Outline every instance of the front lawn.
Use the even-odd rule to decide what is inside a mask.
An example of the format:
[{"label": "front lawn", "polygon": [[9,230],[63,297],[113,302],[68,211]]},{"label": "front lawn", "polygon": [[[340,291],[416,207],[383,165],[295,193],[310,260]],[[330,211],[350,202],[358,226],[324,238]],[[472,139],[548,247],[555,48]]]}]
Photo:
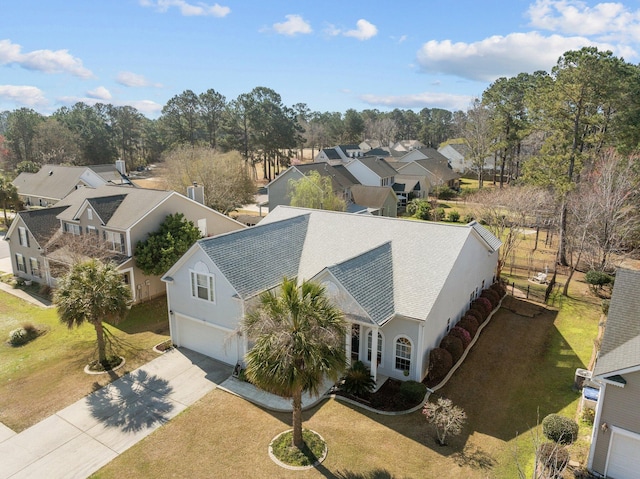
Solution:
[{"label": "front lawn", "polygon": [[[282,470],[268,458],[267,449],[272,438],[289,427],[290,415],[270,413],[219,390],[215,390],[182,414],[100,470],[94,477],[104,479],[127,476],[163,478],[176,477],[250,477],[254,478],[289,477],[328,477],[344,479],[403,478],[517,478],[516,457],[526,471],[532,466],[531,432],[535,430],[539,410],[540,419],[552,412],[574,417],[580,395],[571,389],[575,370],[588,364],[599,318],[599,308],[584,298],[561,300],[560,311],[507,297],[504,306],[487,326],[463,365],[444,388],[436,393],[450,398],[466,410],[469,420],[461,436],[451,439],[449,447],[438,446],[421,413],[398,416],[377,415],[333,400],[326,401],[304,414],[304,426],[324,436],[329,448],[327,459],[316,469],[302,472]],[[573,458],[583,460],[589,429],[583,426],[579,443],[571,448]]]},{"label": "front lawn", "polygon": [[[100,375],[88,375],[83,372],[84,367],[96,354],[96,339],[95,330],[89,323],[71,331],[59,322],[55,308],[43,309],[29,304],[7,293],[0,291],[0,392],[0,422],[18,432],[36,423],[93,391],[156,357],[151,348],[168,337],[168,323],[165,297],[132,308],[126,320],[116,326],[107,326],[122,345],[121,355],[126,358],[126,366],[115,373]],[[48,332],[23,346],[13,347],[7,343],[9,332],[28,322],[37,327],[44,327]]]}]

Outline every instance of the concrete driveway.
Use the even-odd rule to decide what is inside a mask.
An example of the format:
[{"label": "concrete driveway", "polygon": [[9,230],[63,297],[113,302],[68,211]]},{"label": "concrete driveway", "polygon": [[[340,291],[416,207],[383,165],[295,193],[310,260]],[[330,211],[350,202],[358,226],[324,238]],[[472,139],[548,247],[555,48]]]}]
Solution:
[{"label": "concrete driveway", "polygon": [[5,239],[5,232],[0,232],[0,272],[4,272],[8,273],[12,272],[12,268],[10,255],[9,244]]},{"label": "concrete driveway", "polygon": [[0,435],[0,479],[35,478],[85,478],[164,424],[216,387],[231,375],[232,367],[192,351],[173,349],[138,369],[89,395],[19,434]]}]

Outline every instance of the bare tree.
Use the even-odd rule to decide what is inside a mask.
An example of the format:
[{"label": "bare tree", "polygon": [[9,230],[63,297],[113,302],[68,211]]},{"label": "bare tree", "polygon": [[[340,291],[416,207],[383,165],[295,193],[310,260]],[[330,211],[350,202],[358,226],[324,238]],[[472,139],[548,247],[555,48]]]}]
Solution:
[{"label": "bare tree", "polygon": [[447,398],[438,398],[435,403],[427,402],[424,406],[422,412],[429,423],[435,426],[438,443],[443,446],[446,445],[447,436],[456,436],[461,432],[467,418],[466,414],[462,408],[455,406],[451,400]]},{"label": "bare tree", "polygon": [[498,279],[507,259],[522,241],[526,228],[535,227],[540,218],[547,215],[542,214],[555,206],[551,196],[545,189],[527,186],[525,187],[508,187],[496,190],[482,190],[471,197],[470,201],[475,203],[474,215],[478,220],[482,220],[487,228],[502,241],[497,268],[497,277]]},{"label": "bare tree", "polygon": [[489,108],[483,105],[478,98],[472,104],[467,111],[466,118],[462,131],[462,135],[470,152],[471,169],[476,172],[480,189],[483,185],[483,178],[485,159],[493,152],[493,146],[491,142],[492,135],[491,112]]}]

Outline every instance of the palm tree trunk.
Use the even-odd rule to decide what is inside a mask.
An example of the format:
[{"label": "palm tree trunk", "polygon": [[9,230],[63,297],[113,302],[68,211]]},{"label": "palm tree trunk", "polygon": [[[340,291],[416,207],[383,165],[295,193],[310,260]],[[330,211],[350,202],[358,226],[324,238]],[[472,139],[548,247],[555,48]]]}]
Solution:
[{"label": "palm tree trunk", "polygon": [[106,360],[106,347],[104,335],[104,331],[103,326],[101,321],[97,321],[94,325],[96,332],[97,338],[99,362],[104,363]]},{"label": "palm tree trunk", "polygon": [[299,390],[293,394],[292,403],[292,407],[293,411],[292,416],[292,425],[293,429],[292,438],[293,445],[299,449],[303,447],[304,442],[302,436],[302,413],[301,398],[302,392]]}]

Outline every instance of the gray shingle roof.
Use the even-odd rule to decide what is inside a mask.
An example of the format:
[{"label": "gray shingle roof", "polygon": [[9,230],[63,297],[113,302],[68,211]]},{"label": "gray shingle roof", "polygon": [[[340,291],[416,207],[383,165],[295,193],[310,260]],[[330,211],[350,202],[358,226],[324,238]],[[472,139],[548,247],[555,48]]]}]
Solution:
[{"label": "gray shingle roof", "polygon": [[393,264],[391,244],[389,242],[337,265],[327,268],[367,313],[374,322],[381,325],[392,317],[395,312],[393,276]]},{"label": "gray shingle roof", "polygon": [[199,240],[199,245],[214,262],[242,298],[246,299],[258,293],[276,286],[282,282],[283,277],[294,278],[298,275],[298,269],[307,231],[309,216],[304,215],[269,224],[260,223],[252,228],[244,229],[228,234]]},{"label": "gray shingle roof", "polygon": [[108,224],[111,218],[126,197],[126,195],[115,195],[106,197],[92,198],[87,200],[101,220],[104,225]]},{"label": "gray shingle roof", "polygon": [[18,213],[40,247],[44,248],[46,244],[60,228],[60,222],[57,215],[63,211],[66,207],[53,207],[38,210],[22,211]]},{"label": "gray shingle roof", "polygon": [[[317,171],[322,177],[329,177],[332,179],[334,192],[343,189],[348,188],[354,184],[354,182],[342,172],[346,171],[346,168],[338,169],[327,163],[322,162],[318,163],[303,164],[295,166],[300,172],[306,176],[312,171]],[[355,184],[358,184],[357,179]]]},{"label": "gray shingle roof", "polygon": [[52,165],[43,165],[37,173],[21,173],[13,182],[17,189],[20,195],[31,196],[37,196],[54,200],[58,200],[63,198],[75,189],[79,182],[81,182],[81,177],[88,169],[88,167],[83,167]]},{"label": "gray shingle roof", "polygon": [[370,156],[366,156],[356,159],[360,161],[377,175],[381,178],[394,177],[397,171],[392,167],[383,159],[378,157]]},{"label": "gray shingle roof", "polygon": [[369,207],[376,208],[382,207],[389,196],[392,189],[389,187],[372,186],[360,185],[353,185],[351,189],[353,200],[357,204]]},{"label": "gray shingle roof", "polygon": [[635,271],[624,269],[619,269],[616,274],[615,283],[611,300],[604,334],[598,359],[594,371],[594,376],[607,376],[628,368],[640,366],[640,271]]},{"label": "gray shingle roof", "polygon": [[340,160],[341,158],[340,154],[337,152],[335,148],[325,148],[322,150],[327,157],[329,159],[336,160]]},{"label": "gray shingle roof", "polygon": [[415,163],[420,164],[429,174],[430,180],[433,184],[437,184],[441,182],[447,182],[454,179],[460,178],[460,175],[451,168],[447,159],[443,157],[445,159],[430,159],[416,160]]}]

